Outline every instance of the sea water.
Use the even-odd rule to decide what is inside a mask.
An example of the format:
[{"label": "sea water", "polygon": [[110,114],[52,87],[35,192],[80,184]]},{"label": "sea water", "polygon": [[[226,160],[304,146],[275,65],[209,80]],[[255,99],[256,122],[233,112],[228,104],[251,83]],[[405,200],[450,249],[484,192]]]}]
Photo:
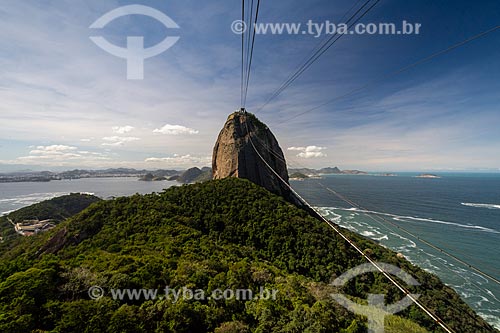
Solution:
[{"label": "sea water", "polygon": [[[397,176],[343,175],[328,175],[318,180],[292,181],[292,186],[325,216],[342,226],[374,240],[387,247],[402,254],[413,263],[439,276],[443,282],[454,288],[471,307],[496,328],[500,328],[500,286],[469,267],[451,258],[440,251],[418,240],[418,237],[451,254],[500,280],[500,174],[485,174],[447,173],[437,174],[442,178],[418,178],[414,173],[404,173]],[[330,188],[356,204],[355,208],[321,186]],[[404,232],[402,227],[416,237]]]},{"label": "sea water", "polygon": [[[417,240],[386,221],[404,228],[413,234],[439,247],[495,277],[500,279],[500,174],[462,174],[442,173],[440,178],[417,178],[411,173],[399,173],[397,177],[360,175],[331,175],[319,180],[291,181],[292,186],[327,217],[342,226],[374,240],[402,254],[413,263],[439,276],[443,282],[455,289],[467,303],[489,322],[500,329],[500,286],[490,281],[476,272]],[[0,215],[44,200],[74,192],[92,193],[102,198],[159,192],[178,183],[168,181],[144,182],[131,178],[100,178],[53,181],[49,182],[5,183],[0,184]],[[324,189],[321,185],[328,187],[356,203],[357,207],[353,207]]]}]

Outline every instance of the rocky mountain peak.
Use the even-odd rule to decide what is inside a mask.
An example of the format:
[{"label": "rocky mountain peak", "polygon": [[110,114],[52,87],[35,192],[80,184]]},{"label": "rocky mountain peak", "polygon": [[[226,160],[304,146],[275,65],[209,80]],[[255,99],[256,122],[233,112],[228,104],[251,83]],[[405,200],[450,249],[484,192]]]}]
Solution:
[{"label": "rocky mountain peak", "polygon": [[257,119],[253,114],[246,112],[235,112],[230,115],[220,132],[213,151],[212,163],[213,179],[219,179],[230,177],[245,178],[265,188],[271,192],[282,196],[290,200],[291,194],[288,188],[262,160],[258,155],[252,145],[252,142],[263,158],[276,172],[282,179],[288,183],[288,175],[287,168],[283,152],[275,137],[268,127]]}]

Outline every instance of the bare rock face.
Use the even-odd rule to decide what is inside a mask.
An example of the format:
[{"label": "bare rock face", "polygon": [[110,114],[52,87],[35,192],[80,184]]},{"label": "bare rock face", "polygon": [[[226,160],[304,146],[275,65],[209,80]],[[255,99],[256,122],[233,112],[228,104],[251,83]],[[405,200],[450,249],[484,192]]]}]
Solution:
[{"label": "bare rock face", "polygon": [[283,153],[276,139],[270,130],[252,114],[243,112],[235,112],[229,116],[224,126],[219,135],[213,151],[212,163],[213,179],[220,179],[228,177],[232,177],[245,178],[290,201],[294,201],[290,190],[262,160],[258,155],[252,145],[252,141],[257,150],[265,161],[269,164],[284,181],[288,184],[288,171]]}]

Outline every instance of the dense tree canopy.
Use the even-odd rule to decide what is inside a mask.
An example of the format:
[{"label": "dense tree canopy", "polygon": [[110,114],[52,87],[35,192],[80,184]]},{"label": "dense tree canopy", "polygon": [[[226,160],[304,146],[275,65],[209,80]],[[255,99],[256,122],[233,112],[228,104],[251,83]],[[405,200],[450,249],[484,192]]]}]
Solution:
[{"label": "dense tree canopy", "polygon": [[[72,193],[70,194],[44,201],[15,211],[5,216],[0,217],[0,236],[5,240],[10,240],[17,237],[17,235],[12,225],[7,218],[10,218],[15,223],[25,220],[39,219],[40,220],[51,219],[54,223],[58,223],[80,212],[92,204],[101,200],[101,199],[93,195],[76,193]],[[0,243],[0,252],[4,246],[6,245]]]},{"label": "dense tree canopy", "polygon": [[[9,332],[274,332],[366,332],[366,318],[350,313],[328,295],[335,290],[329,284],[333,279],[351,268],[365,262],[359,254],[327,226],[289,203],[246,180],[226,179],[170,188],[159,194],[139,195],[98,202],[44,234],[21,240],[9,250],[1,253],[0,261],[0,332]],[[453,290],[443,285],[438,278],[396,257],[395,253],[353,233],[342,230],[376,260],[399,266],[416,278],[422,286],[409,288],[413,292],[422,294],[420,300],[458,332],[492,332],[491,328],[466,305]],[[276,299],[228,300],[162,299],[114,299],[109,290],[117,288],[150,288],[162,290],[167,286],[178,291],[184,288],[199,289],[209,293],[217,289],[250,289],[258,293],[261,287],[277,290]],[[389,304],[403,297],[381,274],[369,273],[352,280],[341,290],[359,303],[366,302],[367,293],[384,293]],[[396,316],[386,317],[386,332],[442,332],[420,309],[413,305]],[[91,300],[88,288],[96,285],[103,288],[106,295],[98,300]]]}]

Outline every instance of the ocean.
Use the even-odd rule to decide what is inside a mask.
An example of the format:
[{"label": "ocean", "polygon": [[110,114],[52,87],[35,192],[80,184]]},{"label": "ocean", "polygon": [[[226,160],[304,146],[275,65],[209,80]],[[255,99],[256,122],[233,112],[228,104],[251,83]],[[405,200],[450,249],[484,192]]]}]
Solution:
[{"label": "ocean", "polygon": [[[479,274],[475,271],[411,236],[394,225],[404,228],[412,234],[442,249],[497,279],[500,279],[500,174],[484,174],[446,173],[438,174],[442,178],[416,178],[414,173],[399,173],[396,177],[361,175],[329,175],[317,180],[292,181],[291,185],[307,200],[321,211],[323,215],[344,227],[372,239],[389,248],[404,255],[410,261],[420,267],[439,276],[443,282],[454,288],[469,305],[491,324],[500,329],[500,286]],[[320,184],[329,188],[355,203],[358,207],[352,206],[326,190]]]},{"label": "ocean", "polygon": [[[310,179],[302,181],[291,181],[292,186],[327,217],[342,226],[374,240],[402,254],[413,263],[439,276],[443,282],[454,288],[469,305],[491,324],[500,329],[500,286],[488,280],[470,268],[461,264],[390,224],[389,221],[495,277],[500,279],[500,174],[441,173],[441,178],[415,178],[413,173],[398,173],[397,177],[361,175],[329,175],[319,179]],[[165,181],[155,182],[142,182],[134,178],[96,178],[88,179],[53,181],[45,183],[0,183],[0,215],[44,200],[74,192],[92,193],[102,198],[159,192],[178,183]],[[361,208],[354,208],[323,188],[320,184],[332,189],[357,204]]]},{"label": "ocean", "polygon": [[17,209],[31,205],[41,201],[76,192],[93,194],[104,199],[111,197],[126,196],[132,195],[137,193],[144,194],[155,192],[160,192],[164,189],[176,185],[180,183],[173,181],[155,181],[153,182],[141,181],[134,177],[116,177],[114,178],[86,178],[71,180],[65,180],[45,182],[0,183],[0,215],[4,215]]}]

